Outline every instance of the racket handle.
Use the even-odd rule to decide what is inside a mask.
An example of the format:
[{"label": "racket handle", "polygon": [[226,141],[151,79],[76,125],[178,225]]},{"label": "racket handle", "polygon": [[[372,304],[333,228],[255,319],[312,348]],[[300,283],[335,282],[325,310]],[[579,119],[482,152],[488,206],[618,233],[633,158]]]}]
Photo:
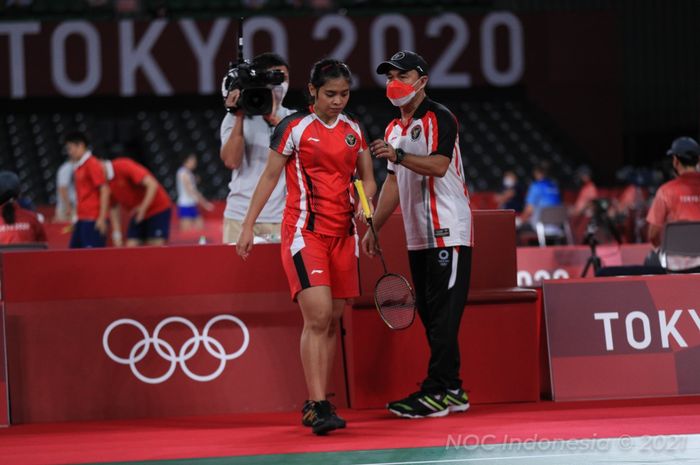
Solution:
[{"label": "racket handle", "polygon": [[361,179],[355,179],[354,184],[356,189],[361,203],[364,214],[367,219],[371,219],[372,215],[369,205],[368,200],[365,193]]}]

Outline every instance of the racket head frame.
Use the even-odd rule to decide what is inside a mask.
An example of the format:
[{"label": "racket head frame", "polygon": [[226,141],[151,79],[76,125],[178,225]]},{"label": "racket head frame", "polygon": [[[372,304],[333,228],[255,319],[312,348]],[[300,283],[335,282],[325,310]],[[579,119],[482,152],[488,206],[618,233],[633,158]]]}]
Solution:
[{"label": "racket head frame", "polygon": [[[402,275],[395,273],[384,273],[376,282],[373,296],[374,298],[375,306],[381,318],[388,327],[393,330],[402,330],[406,329],[412,325],[415,319],[416,309],[416,303],[415,292],[409,281]],[[377,289],[380,283],[386,277],[393,277],[398,278],[405,283],[406,287],[409,291],[413,302],[411,316],[410,320],[404,325],[399,326],[395,325],[389,321],[387,319],[384,315],[380,304],[377,297]]]}]

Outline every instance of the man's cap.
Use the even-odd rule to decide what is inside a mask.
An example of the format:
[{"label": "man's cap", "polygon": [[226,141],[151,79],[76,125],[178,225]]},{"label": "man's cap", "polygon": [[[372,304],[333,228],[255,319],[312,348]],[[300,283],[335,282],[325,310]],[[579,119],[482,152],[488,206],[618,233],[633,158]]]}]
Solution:
[{"label": "man's cap", "polygon": [[696,140],[690,137],[683,136],[675,139],[667,153],[667,155],[672,156],[674,155],[682,158],[691,159],[691,160],[700,156],[700,146]]},{"label": "man's cap", "polygon": [[414,70],[418,71],[419,75],[423,76],[428,74],[428,66],[426,61],[417,53],[410,51],[400,51],[392,56],[390,59],[379,64],[376,70],[376,74],[386,74],[390,69],[394,68],[403,71],[407,71]]},{"label": "man's cap", "polygon": [[18,177],[14,172],[8,171],[0,171],[0,206],[11,199],[18,197],[20,190],[20,181]]}]

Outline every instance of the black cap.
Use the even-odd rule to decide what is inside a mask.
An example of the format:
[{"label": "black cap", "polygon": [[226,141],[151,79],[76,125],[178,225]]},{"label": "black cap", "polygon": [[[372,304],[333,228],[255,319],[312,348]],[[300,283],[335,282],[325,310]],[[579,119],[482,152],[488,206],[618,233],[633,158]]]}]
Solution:
[{"label": "black cap", "polygon": [[674,155],[683,158],[691,160],[700,156],[700,147],[694,139],[690,137],[679,137],[673,141],[671,146],[666,155],[672,156]]},{"label": "black cap", "polygon": [[421,77],[428,74],[428,66],[425,60],[417,53],[410,51],[400,51],[392,56],[390,59],[379,64],[376,70],[377,74],[386,74],[387,71],[392,68],[398,69],[404,71],[409,71],[415,69]]},{"label": "black cap", "polygon": [[20,182],[18,176],[14,172],[8,171],[0,171],[0,205],[1,205],[14,198],[18,197],[20,190]]}]

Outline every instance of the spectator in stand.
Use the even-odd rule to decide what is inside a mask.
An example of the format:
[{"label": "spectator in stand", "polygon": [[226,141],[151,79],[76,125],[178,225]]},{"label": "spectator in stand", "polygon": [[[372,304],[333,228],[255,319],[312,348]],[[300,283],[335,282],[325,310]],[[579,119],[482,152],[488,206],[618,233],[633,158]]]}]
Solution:
[{"label": "spectator in stand", "polygon": [[625,237],[627,242],[636,243],[646,242],[646,218],[648,202],[648,189],[653,183],[652,176],[650,172],[644,169],[627,166],[618,171],[617,175],[618,181],[623,181],[626,185],[618,198],[613,200],[612,212],[624,226]]},{"label": "spectator in stand", "polygon": [[500,193],[496,195],[495,199],[499,209],[512,209],[518,214],[522,213],[524,208],[525,194],[525,188],[522,183],[520,183],[515,172],[511,171],[505,171],[503,175],[503,180],[502,189]]},{"label": "spectator in stand", "polygon": [[[531,184],[528,189],[525,201],[525,207],[521,216],[524,225],[528,221],[533,229],[539,220],[541,210],[546,207],[562,205],[561,195],[558,186],[549,176],[549,164],[546,162],[542,162],[534,167],[533,172],[534,181]],[[555,231],[551,229],[547,231],[547,235],[553,234],[557,234],[559,230]]]},{"label": "spectator in stand", "polygon": [[88,141],[85,135],[79,132],[69,133],[65,138],[65,146],[70,159],[75,163],[74,178],[77,200],[77,221],[73,227],[73,232],[70,243],[71,248],[105,247],[106,241],[106,234],[108,227],[108,217],[110,192],[104,172],[101,164],[88,148]]},{"label": "spectator in stand", "polygon": [[113,244],[117,246],[122,245],[122,239],[120,206],[126,208],[131,216],[128,227],[126,246],[131,247],[142,245],[164,245],[169,237],[172,202],[164,188],[146,168],[138,163],[128,158],[117,158],[111,161],[104,160],[103,165],[109,185],[114,206],[112,210],[112,236]]},{"label": "spectator in stand", "polygon": [[593,209],[592,202],[599,197],[598,190],[592,178],[592,172],[589,166],[583,165],[577,169],[576,174],[577,181],[580,182],[581,186],[574,205],[571,210],[571,216],[585,216],[590,218],[593,213]]},{"label": "spectator in stand", "polygon": [[214,207],[200,192],[197,187],[197,179],[194,172],[197,166],[197,158],[195,154],[191,153],[186,155],[181,166],[178,170],[176,176],[178,216],[181,230],[199,229],[203,229],[203,221],[197,206],[201,206],[208,211],[212,211]]},{"label": "spectator in stand", "polygon": [[28,210],[21,208],[16,201],[20,192],[20,182],[18,177],[15,173],[8,171],[0,171],[0,245],[32,243],[47,241],[45,230],[39,219],[38,215]]}]

